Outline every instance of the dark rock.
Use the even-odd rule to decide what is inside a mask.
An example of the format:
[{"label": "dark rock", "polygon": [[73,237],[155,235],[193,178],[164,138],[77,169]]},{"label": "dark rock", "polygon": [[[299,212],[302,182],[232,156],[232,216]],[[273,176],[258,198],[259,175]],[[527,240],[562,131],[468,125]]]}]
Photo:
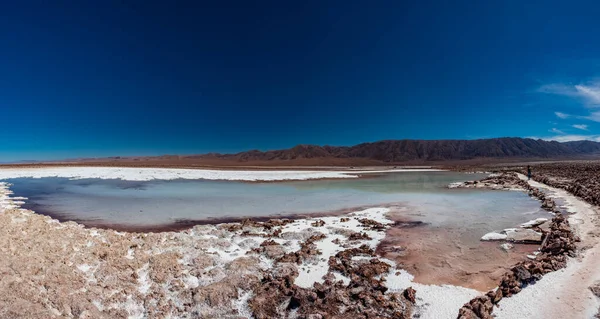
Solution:
[{"label": "dark rock", "polygon": [[409,301],[414,304],[416,301],[416,291],[411,287],[408,288],[403,291],[403,296]]},{"label": "dark rock", "polygon": [[301,248],[299,251],[287,253],[277,260],[277,262],[291,262],[301,264],[303,260],[307,259],[309,256],[316,255],[320,255],[321,253],[313,243],[327,237],[323,234],[315,235],[310,237],[302,243],[300,244]]},{"label": "dark rock", "polygon": [[362,233],[354,232],[356,233],[352,233],[349,237],[349,240],[371,240],[372,238],[365,233],[361,232]]},{"label": "dark rock", "polygon": [[363,218],[362,219],[358,219],[359,223],[368,230],[372,230],[383,231],[386,229],[386,226],[383,224],[371,219]]},{"label": "dark rock", "polygon": [[320,219],[316,221],[312,223],[311,222],[311,226],[316,227],[321,227],[325,225],[325,222],[322,220]]},{"label": "dark rock", "polygon": [[512,268],[512,270],[515,275],[515,276],[519,281],[524,282],[529,282],[531,278],[532,277],[530,272],[521,264]]},{"label": "dark rock", "polygon": [[597,281],[591,286],[589,288],[595,296],[600,298],[600,281]]},{"label": "dark rock", "polygon": [[[255,289],[253,298],[248,302],[255,318],[277,318],[286,317],[284,311],[294,310],[299,318],[366,318],[410,318],[415,298],[415,292],[411,287],[402,294],[388,294],[384,279],[378,280],[374,278],[385,273],[389,273],[390,265],[375,258],[368,261],[353,261],[351,257],[359,255],[374,255],[374,251],[365,245],[358,248],[347,249],[338,253],[330,258],[330,270],[338,270],[352,279],[348,285],[344,285],[342,281],[335,281],[331,272],[326,275],[323,283],[316,283],[309,289],[297,287],[293,283],[298,274],[296,269],[283,271],[279,270],[271,273],[266,272],[265,276],[259,287]],[[291,264],[279,263],[277,265],[288,265],[288,270]]]}]

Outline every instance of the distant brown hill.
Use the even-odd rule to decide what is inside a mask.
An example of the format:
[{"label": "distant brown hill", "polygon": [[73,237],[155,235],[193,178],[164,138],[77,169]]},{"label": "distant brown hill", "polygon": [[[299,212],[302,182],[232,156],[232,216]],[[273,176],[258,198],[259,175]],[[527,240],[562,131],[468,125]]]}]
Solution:
[{"label": "distant brown hill", "polygon": [[600,143],[589,141],[563,142],[549,141],[522,138],[496,138],[492,139],[468,140],[387,140],[370,143],[364,143],[349,147],[322,146],[310,145],[299,145],[286,150],[262,151],[255,150],[233,154],[209,154],[194,156],[188,156],[188,158],[208,159],[210,158],[232,160],[242,162],[269,161],[290,161],[304,159],[326,159],[330,158],[343,159],[363,159],[389,163],[400,163],[410,161],[432,162],[454,160],[466,160],[478,158],[544,158],[565,157],[583,155],[600,154]]},{"label": "distant brown hill", "polygon": [[[299,145],[289,149],[282,150],[262,151],[254,150],[232,154],[213,153],[198,155],[168,155],[152,157],[120,157],[83,159],[41,164],[69,165],[134,166],[146,167],[218,167],[241,166],[249,167],[258,166],[350,166],[409,165],[432,164],[441,165],[465,163],[483,163],[488,162],[557,159],[600,159],[600,143],[589,141],[563,142],[549,141],[521,138],[495,138],[493,139],[465,140],[387,140],[350,146],[331,146]],[[22,164],[28,166],[39,164]]]}]

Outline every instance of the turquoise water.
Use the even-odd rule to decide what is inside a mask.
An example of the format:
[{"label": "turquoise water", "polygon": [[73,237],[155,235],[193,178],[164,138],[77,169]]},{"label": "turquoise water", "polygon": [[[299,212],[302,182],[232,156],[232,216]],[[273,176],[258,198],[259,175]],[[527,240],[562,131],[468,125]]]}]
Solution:
[{"label": "turquoise water", "polygon": [[92,179],[72,180],[61,178],[25,178],[8,180],[16,196],[29,197],[24,207],[67,220],[88,221],[94,224],[149,225],[161,225],[183,220],[205,220],[225,218],[259,217],[305,213],[320,213],[363,206],[383,205],[394,203],[407,207],[406,212],[407,217],[429,223],[434,227],[455,226],[464,223],[480,223],[489,230],[511,227],[535,217],[546,216],[539,209],[539,203],[520,192],[489,191],[483,190],[449,190],[444,187],[450,183],[480,178],[484,175],[449,172],[402,172],[361,179],[325,180],[268,183],[248,183],[228,181],[182,180],[134,182],[129,181]]}]

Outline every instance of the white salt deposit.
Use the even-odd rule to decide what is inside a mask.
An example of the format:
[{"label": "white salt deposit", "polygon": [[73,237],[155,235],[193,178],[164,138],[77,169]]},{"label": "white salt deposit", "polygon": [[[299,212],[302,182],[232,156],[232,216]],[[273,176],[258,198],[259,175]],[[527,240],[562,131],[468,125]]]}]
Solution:
[{"label": "white salt deposit", "polygon": [[145,263],[143,267],[137,270],[136,272],[138,276],[138,284],[139,282],[138,291],[142,294],[147,294],[151,286],[151,282],[149,279],[149,263]]},{"label": "white salt deposit", "polygon": [[[10,197],[13,193],[9,188],[11,185],[8,183],[4,182],[0,182],[0,213],[2,212],[6,209],[14,209],[19,207],[22,203],[23,202],[19,201],[15,202],[14,198]],[[18,198],[16,199],[20,199],[22,198]]]},{"label": "white salt deposit", "polygon": [[392,270],[386,278],[386,285],[390,290],[390,292],[401,292],[410,286],[417,291],[414,317],[423,319],[456,318],[460,307],[482,293],[476,290],[462,287],[447,285],[426,285],[413,282],[414,277],[402,269],[398,275],[395,274],[396,270]]},{"label": "white salt deposit", "polygon": [[234,301],[234,306],[238,311],[239,315],[244,318],[252,318],[252,312],[250,308],[248,306],[248,302],[251,298],[252,296],[252,292],[244,292],[241,288],[238,292],[239,297],[238,299]]},{"label": "white salt deposit", "polygon": [[135,258],[134,254],[135,254],[134,250],[130,248],[129,250],[128,248],[128,253],[124,257],[131,260]]},{"label": "white salt deposit", "polygon": [[192,288],[197,288],[200,284],[199,279],[195,276],[189,275],[185,277],[184,278],[184,284],[188,287],[194,289]]},{"label": "white salt deposit", "polygon": [[131,296],[128,296],[127,300],[126,301],[122,306],[128,313],[129,314],[128,319],[142,319],[146,318],[145,314],[145,310],[143,304],[139,303],[136,303]]},{"label": "white salt deposit", "polygon": [[528,222],[521,224],[520,227],[525,228],[529,228],[537,226],[542,224],[548,221],[548,219],[546,218],[536,218],[538,219],[528,221]]},{"label": "white salt deposit", "polygon": [[81,271],[87,274],[90,270],[92,267],[90,265],[84,264],[82,265],[78,265],[77,268]]},{"label": "white salt deposit", "polygon": [[440,171],[435,169],[405,169],[362,171],[317,171],[267,170],[254,171],[230,170],[186,169],[160,168],[130,168],[108,167],[46,167],[42,168],[0,168],[0,179],[21,178],[28,177],[33,178],[56,177],[75,179],[95,178],[102,179],[116,179],[134,181],[187,179],[222,180],[255,181],[305,180],[331,178],[357,178],[359,174],[390,172],[409,172]]},{"label": "white salt deposit", "polygon": [[505,234],[494,232],[490,232],[481,237],[481,240],[484,241],[505,240],[507,237],[507,235]]},{"label": "white salt deposit", "polygon": [[462,187],[465,184],[462,182],[453,182],[448,185],[448,189],[449,187],[450,189]]}]

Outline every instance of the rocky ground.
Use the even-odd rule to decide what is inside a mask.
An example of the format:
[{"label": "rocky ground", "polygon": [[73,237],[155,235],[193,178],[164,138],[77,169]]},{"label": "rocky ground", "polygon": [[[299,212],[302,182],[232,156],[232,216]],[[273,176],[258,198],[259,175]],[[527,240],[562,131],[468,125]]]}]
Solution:
[{"label": "rocky ground", "polygon": [[60,223],[52,219],[18,207],[19,199],[11,198],[7,185],[0,186],[0,255],[0,318],[248,318],[338,318],[350,316],[354,318],[410,318],[415,300],[415,291],[409,287],[389,289],[386,285],[386,277],[400,273],[392,262],[379,259],[373,252],[388,226],[384,209],[370,209],[340,217],[329,217],[312,220],[277,220],[196,226],[186,231],[157,233],[132,233],[86,228],[72,222]]},{"label": "rocky ground", "polygon": [[[596,161],[588,162],[576,162],[558,163],[542,164],[532,166],[533,179],[537,181],[554,187],[563,189],[583,199],[587,202],[593,205],[600,206],[600,162]],[[525,167],[520,170],[525,173]]]},{"label": "rocky ground", "polygon": [[496,173],[492,174],[488,177],[480,180],[461,182],[457,183],[453,183],[448,186],[450,188],[479,188],[495,190],[505,190],[524,191],[528,189],[528,186],[526,182],[521,180],[517,177],[516,173],[512,173]]},{"label": "rocky ground", "polygon": [[[574,161],[570,162],[560,162],[537,164],[531,164],[532,174],[532,179],[539,182],[554,187],[563,189],[593,205],[600,206],[600,161]],[[519,166],[515,165],[507,166],[487,166],[476,169],[495,172],[492,177],[497,176],[501,173],[506,173],[519,172],[525,175],[527,174],[527,163]],[[456,166],[451,169],[458,171],[471,171],[474,167],[466,166]]]}]

